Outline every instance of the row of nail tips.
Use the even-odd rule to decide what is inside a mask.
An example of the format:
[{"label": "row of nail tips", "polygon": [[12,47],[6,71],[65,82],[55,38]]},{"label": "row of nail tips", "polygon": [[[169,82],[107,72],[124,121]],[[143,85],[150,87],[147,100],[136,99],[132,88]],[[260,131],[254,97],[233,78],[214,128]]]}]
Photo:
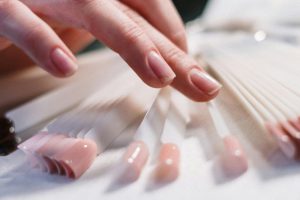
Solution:
[{"label": "row of nail tips", "polygon": [[[296,61],[295,47],[290,47],[286,45],[279,45],[283,47],[285,51],[289,52],[289,57],[293,60],[287,68],[282,68],[283,59],[282,56],[286,54],[274,47],[278,44],[267,41],[263,43],[255,44],[249,43],[249,50],[245,47],[244,53],[237,53],[237,49],[232,47],[216,48],[213,51],[219,55],[207,59],[212,69],[231,89],[256,119],[262,127],[272,135],[285,155],[291,158],[297,158],[299,150],[299,137],[300,133],[299,120],[300,112],[298,102],[300,97],[293,83],[299,82],[295,75],[300,73],[293,66],[300,61]],[[257,57],[255,61],[250,57]]]},{"label": "row of nail tips", "polygon": [[[90,140],[96,143],[96,154],[103,152],[126,128],[130,124],[145,111],[146,106],[148,100],[154,97],[155,90],[151,89],[144,91],[145,93],[137,97],[137,91],[140,91],[140,86],[135,85],[128,93],[125,97],[120,97],[113,101],[104,102],[101,97],[98,104],[96,100],[93,96],[95,106],[91,106],[92,102],[90,100],[88,105],[85,101],[75,109],[58,117],[49,124],[43,129],[49,136],[44,138],[43,141],[47,142],[48,146],[48,151],[53,151],[58,148],[54,145],[49,145],[48,142],[55,141],[50,137],[57,134],[61,137],[73,138],[77,138],[80,140]],[[27,144],[32,144],[27,142],[32,140],[32,137],[24,143]],[[53,170],[47,169],[46,171],[44,166],[44,171],[52,172]],[[24,151],[24,144],[19,147]],[[39,166],[41,166],[43,162],[40,158],[40,162]],[[54,140],[58,138],[55,135]],[[76,178],[80,177],[75,174]],[[80,162],[75,165],[80,165]],[[82,162],[86,162],[84,159]],[[39,136],[34,136],[34,138]],[[46,141],[51,139],[51,141]]]}]

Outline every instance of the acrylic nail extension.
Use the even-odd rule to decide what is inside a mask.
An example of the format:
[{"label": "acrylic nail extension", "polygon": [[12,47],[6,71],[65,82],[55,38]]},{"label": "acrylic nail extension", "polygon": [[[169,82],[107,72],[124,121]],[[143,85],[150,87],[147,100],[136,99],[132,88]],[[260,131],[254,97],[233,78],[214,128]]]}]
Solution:
[{"label": "acrylic nail extension", "polygon": [[292,140],[283,130],[278,124],[266,123],[265,126],[266,128],[269,132],[271,134],[274,136],[279,146],[279,147],[285,155],[289,158],[295,158],[297,154],[297,149],[296,145]]},{"label": "acrylic nail extension", "polygon": [[216,129],[216,131],[219,136],[222,140],[223,144],[223,150],[221,156],[221,162],[224,172],[228,175],[240,175],[245,172],[246,172],[248,168],[248,164],[246,156],[242,147],[240,143],[236,137],[232,134],[230,132],[219,110],[214,101],[213,99],[212,101],[211,101],[207,103],[209,112],[210,114]]},{"label": "acrylic nail extension", "polygon": [[122,166],[127,173],[124,173],[122,177],[123,181],[127,181],[131,182],[137,180],[141,173],[148,159],[149,155],[149,151],[146,144],[142,141],[136,141],[132,143],[131,143],[129,147],[127,149],[124,155],[123,160]]},{"label": "acrylic nail extension", "polygon": [[162,145],[161,144],[160,150],[159,157],[156,169],[156,180],[160,182],[170,182],[176,180],[180,173],[180,147],[182,142],[184,138],[184,134],[186,130],[187,123],[189,123],[190,119],[188,112],[188,102],[186,98],[182,94],[175,90],[172,90],[170,108],[169,108],[164,127],[161,137],[161,141]]},{"label": "acrylic nail extension", "polygon": [[189,77],[192,84],[203,93],[207,95],[213,95],[218,91],[221,89],[222,85],[208,74],[206,72],[193,68],[189,73]]},{"label": "acrylic nail extension", "polygon": [[222,160],[222,164],[226,174],[231,175],[238,175],[242,174],[247,171],[248,167],[248,164],[244,151],[236,137],[232,136],[229,135],[224,138],[223,139],[224,148],[227,150],[223,151]]},{"label": "acrylic nail extension", "polygon": [[78,67],[74,60],[67,55],[63,50],[59,48],[55,48],[51,53],[51,59],[53,63],[56,67],[59,72],[60,72],[65,76],[69,76],[73,74],[78,68]]},{"label": "acrylic nail extension", "polygon": [[175,74],[170,67],[166,62],[159,54],[154,51],[152,51],[148,54],[147,59],[147,61],[148,65],[160,81],[163,84],[167,84],[171,82],[176,76]]},{"label": "acrylic nail extension", "polygon": [[156,178],[162,181],[166,182],[173,181],[178,177],[179,173],[180,156],[180,152],[179,148],[176,144],[170,143],[165,143],[167,144],[163,144],[160,150],[159,157],[159,159],[156,171]]}]

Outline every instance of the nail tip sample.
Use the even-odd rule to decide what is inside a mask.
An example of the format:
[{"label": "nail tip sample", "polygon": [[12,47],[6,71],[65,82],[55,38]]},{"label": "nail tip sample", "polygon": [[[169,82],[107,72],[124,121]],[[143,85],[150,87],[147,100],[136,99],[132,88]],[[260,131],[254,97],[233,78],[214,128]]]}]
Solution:
[{"label": "nail tip sample", "polygon": [[124,154],[121,165],[123,166],[122,176],[121,174],[122,179],[126,181],[126,179],[130,182],[138,179],[148,159],[149,155],[149,153],[147,145],[142,141],[134,141],[129,145]]},{"label": "nail tip sample", "polygon": [[162,182],[170,182],[176,180],[179,175],[180,152],[180,151],[177,145],[172,143],[164,143],[166,144],[162,144],[159,155],[159,161],[156,170],[156,179]]},{"label": "nail tip sample", "polygon": [[233,136],[228,136],[223,139],[224,145],[224,151],[222,154],[222,163],[224,171],[229,175],[240,175],[244,173],[248,170],[248,162],[245,154],[238,140]]},{"label": "nail tip sample", "polygon": [[55,174],[64,175],[70,178],[78,179],[90,166],[93,162],[97,155],[97,145],[92,141],[88,139],[79,139],[66,137],[65,135],[57,134],[49,135],[49,133],[41,133],[36,135],[29,139],[29,141],[25,141],[23,145],[20,145],[20,149],[25,152],[28,156],[33,158],[37,160],[38,164],[42,170],[51,174]]}]

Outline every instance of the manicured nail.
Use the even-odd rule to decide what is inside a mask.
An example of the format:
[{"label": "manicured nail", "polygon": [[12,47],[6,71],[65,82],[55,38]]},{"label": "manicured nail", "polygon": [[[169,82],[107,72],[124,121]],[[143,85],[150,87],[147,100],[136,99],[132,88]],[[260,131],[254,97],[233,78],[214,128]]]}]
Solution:
[{"label": "manicured nail", "polygon": [[219,91],[222,86],[222,85],[208,74],[204,72],[197,69],[192,69],[190,72],[189,76],[192,83],[196,87],[201,91],[206,94],[211,95],[215,94],[218,90]]},{"label": "manicured nail", "polygon": [[154,73],[163,84],[170,83],[176,76],[175,74],[170,67],[163,58],[154,51],[152,51],[148,54],[147,58],[148,64]]},{"label": "manicured nail", "polygon": [[58,48],[54,49],[51,55],[52,62],[54,63],[57,68],[63,75],[68,76],[74,73],[78,68],[77,64],[73,61],[73,59],[68,56],[62,49]]}]

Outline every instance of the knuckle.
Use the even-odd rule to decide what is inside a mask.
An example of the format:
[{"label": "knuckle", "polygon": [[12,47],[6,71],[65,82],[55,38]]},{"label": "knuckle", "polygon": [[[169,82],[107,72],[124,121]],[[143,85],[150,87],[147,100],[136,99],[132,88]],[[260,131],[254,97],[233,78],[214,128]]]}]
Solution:
[{"label": "knuckle", "polygon": [[23,38],[23,42],[26,44],[35,44],[37,40],[40,36],[44,35],[44,30],[42,24],[38,23],[35,23],[35,24],[31,26],[31,28],[24,32]]},{"label": "knuckle", "polygon": [[168,50],[167,54],[167,58],[171,61],[184,60],[186,58],[186,54],[180,50],[176,48],[172,48]]},{"label": "knuckle", "polygon": [[176,43],[184,42],[186,37],[186,35],[185,31],[179,31],[179,32],[171,34],[170,39]]},{"label": "knuckle", "polygon": [[128,24],[126,24],[121,28],[122,32],[123,35],[129,44],[134,44],[140,41],[141,37],[145,34],[144,33],[141,28],[140,28],[136,25]]}]

